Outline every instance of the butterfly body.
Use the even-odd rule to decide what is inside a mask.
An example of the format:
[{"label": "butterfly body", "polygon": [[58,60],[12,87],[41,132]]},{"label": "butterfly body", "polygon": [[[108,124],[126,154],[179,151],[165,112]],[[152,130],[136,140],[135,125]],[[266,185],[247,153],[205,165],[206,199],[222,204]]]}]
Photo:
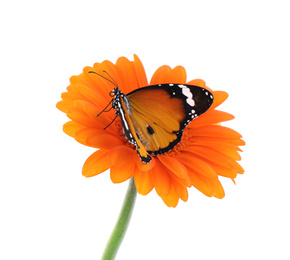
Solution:
[{"label": "butterfly body", "polygon": [[179,143],[182,137],[184,128],[195,118],[207,111],[213,101],[213,95],[207,90],[197,86],[182,84],[158,84],[137,89],[125,95],[118,87],[114,88],[111,95],[113,97],[112,106],[116,111],[116,115],[120,117],[124,135],[129,142],[135,145],[138,155],[143,163],[149,163],[152,159],[150,155],[160,155],[166,153]]}]

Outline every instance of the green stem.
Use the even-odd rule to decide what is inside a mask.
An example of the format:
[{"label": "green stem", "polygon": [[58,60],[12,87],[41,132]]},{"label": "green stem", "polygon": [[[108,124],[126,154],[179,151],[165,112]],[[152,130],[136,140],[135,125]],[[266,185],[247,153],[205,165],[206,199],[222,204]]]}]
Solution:
[{"label": "green stem", "polygon": [[102,257],[102,260],[114,260],[116,255],[127,230],[133,210],[137,194],[135,185],[134,180],[134,178],[131,178],[129,184],[128,188],[119,217],[112,232],[111,236],[108,242],[107,243],[105,250]]}]

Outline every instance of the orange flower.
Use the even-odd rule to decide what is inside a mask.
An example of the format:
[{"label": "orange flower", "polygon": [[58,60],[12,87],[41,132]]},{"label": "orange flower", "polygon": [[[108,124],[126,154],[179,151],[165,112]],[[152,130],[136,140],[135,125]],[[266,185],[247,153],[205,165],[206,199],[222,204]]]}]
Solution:
[{"label": "orange flower", "polygon": [[[209,197],[223,198],[225,194],[219,179],[219,175],[233,179],[239,174],[243,173],[243,169],[236,161],[240,160],[239,147],[245,144],[240,134],[229,128],[220,125],[220,123],[235,118],[230,114],[215,109],[229,97],[225,91],[213,91],[206,87],[204,80],[192,80],[187,83],[209,89],[214,94],[214,102],[208,111],[192,121],[185,129],[181,140],[173,149],[165,154],[152,157],[152,161],[148,164],[142,163],[134,146],[127,141],[123,133],[119,117],[109,127],[103,129],[111,123],[115,116],[114,109],[98,115],[107,105],[111,100],[110,93],[114,86],[108,81],[101,77],[89,72],[94,71],[107,77],[103,72],[105,70],[118,84],[119,89],[126,94],[140,87],[148,86],[147,78],[142,63],[135,54],[133,62],[123,57],[119,58],[115,65],[109,61],[98,62],[92,67],[85,67],[82,74],[71,77],[67,92],[62,94],[62,100],[57,104],[57,108],[66,113],[71,120],[65,124],[63,128],[65,133],[75,138],[79,142],[90,147],[99,148],[86,161],[83,167],[83,175],[87,177],[94,176],[110,169],[110,176],[113,183],[120,183],[134,177],[136,188],[139,194],[146,195],[154,188],[158,194],[168,206],[175,207],[180,199],[187,202],[188,196],[187,188],[193,186]],[[183,67],[178,66],[173,69],[166,65],[160,67],[154,74],[149,85],[168,83],[186,84],[186,71]]]}]

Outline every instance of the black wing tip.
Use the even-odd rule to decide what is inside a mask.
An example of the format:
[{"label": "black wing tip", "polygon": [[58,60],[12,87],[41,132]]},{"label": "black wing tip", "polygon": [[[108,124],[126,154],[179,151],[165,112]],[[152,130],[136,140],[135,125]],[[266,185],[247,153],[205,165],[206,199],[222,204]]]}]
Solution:
[{"label": "black wing tip", "polygon": [[152,158],[152,157],[148,155],[150,154],[147,154],[146,158],[145,156],[141,156],[138,150],[137,151],[137,152],[140,158],[143,163],[147,164],[151,162]]}]

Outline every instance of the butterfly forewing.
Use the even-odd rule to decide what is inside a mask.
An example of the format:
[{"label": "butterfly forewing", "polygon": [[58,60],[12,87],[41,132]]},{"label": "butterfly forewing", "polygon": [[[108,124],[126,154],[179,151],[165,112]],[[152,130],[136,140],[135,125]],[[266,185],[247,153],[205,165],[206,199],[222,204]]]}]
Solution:
[{"label": "butterfly forewing", "polygon": [[140,141],[148,153],[157,155],[158,154],[163,154],[172,149],[181,139],[183,130],[189,122],[206,111],[211,105],[213,101],[213,95],[207,90],[193,85],[175,84],[162,84],[141,88],[127,94],[130,105],[130,116],[134,128]]}]

